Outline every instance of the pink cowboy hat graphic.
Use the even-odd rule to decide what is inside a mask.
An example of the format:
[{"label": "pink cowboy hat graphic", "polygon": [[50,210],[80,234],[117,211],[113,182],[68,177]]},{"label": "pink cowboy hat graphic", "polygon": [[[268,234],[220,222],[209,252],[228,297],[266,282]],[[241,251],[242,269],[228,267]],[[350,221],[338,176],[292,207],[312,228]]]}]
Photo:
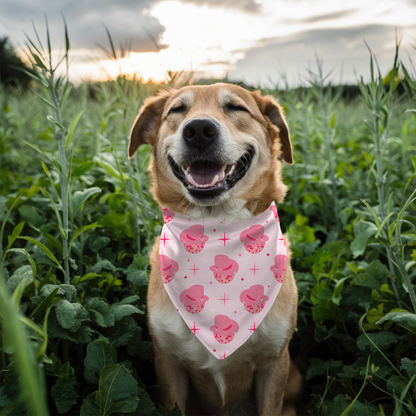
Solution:
[{"label": "pink cowboy hat graphic", "polygon": [[264,287],[261,285],[253,285],[248,289],[243,291],[240,295],[240,300],[244,305],[245,309],[249,312],[253,314],[259,313],[263,310],[265,306],[265,302],[269,300],[269,297],[264,295]]},{"label": "pink cowboy hat graphic", "polygon": [[214,257],[215,265],[211,266],[210,269],[214,274],[215,279],[220,283],[226,284],[233,280],[235,275],[239,269],[239,265],[236,261],[231,259],[225,255],[218,255]]},{"label": "pink cowboy hat graphic", "polygon": [[225,315],[216,315],[214,319],[215,325],[211,326],[210,329],[214,334],[215,339],[222,344],[226,344],[232,341],[235,335],[238,331],[239,327],[237,322],[229,318]]},{"label": "pink cowboy hat graphic", "polygon": [[193,254],[198,253],[203,250],[206,241],[209,239],[208,236],[204,235],[204,227],[201,225],[194,225],[187,229],[181,232],[180,237],[180,241],[184,244],[184,248],[189,252]]},{"label": "pink cowboy hat graphic", "polygon": [[165,255],[159,255],[159,262],[163,281],[165,284],[168,283],[173,280],[174,275],[178,272],[179,268],[179,267],[176,261],[172,259]]},{"label": "pink cowboy hat graphic", "polygon": [[264,228],[261,224],[256,224],[245,230],[240,234],[240,239],[244,246],[246,250],[250,253],[254,254],[258,253],[264,249],[265,243],[269,240],[268,236],[264,235]]},{"label": "pink cowboy hat graphic", "polygon": [[180,295],[180,300],[183,304],[186,310],[191,313],[194,314],[201,312],[205,306],[205,302],[210,299],[204,295],[204,287],[201,285],[193,285],[188,289],[183,291]]}]

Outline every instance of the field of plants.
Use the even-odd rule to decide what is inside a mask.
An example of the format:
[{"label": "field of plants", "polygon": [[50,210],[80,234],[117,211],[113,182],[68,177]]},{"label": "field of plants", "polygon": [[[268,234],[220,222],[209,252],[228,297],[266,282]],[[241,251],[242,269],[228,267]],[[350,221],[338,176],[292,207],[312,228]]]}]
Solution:
[{"label": "field of plants", "polygon": [[[178,408],[166,413],[158,402],[158,388],[153,368],[153,350],[146,323],[146,296],[148,281],[148,253],[163,224],[161,209],[149,194],[149,147],[143,146],[132,160],[127,160],[127,148],[130,128],[145,98],[167,86],[129,79],[121,74],[117,80],[73,87],[66,77],[58,77],[50,60],[51,47],[48,38],[45,46],[29,43],[34,68],[30,91],[24,92],[18,88],[0,89],[0,301],[0,411],[2,415],[181,415]],[[295,165],[284,167],[284,178],[291,192],[279,207],[282,228],[292,240],[293,266],[299,293],[298,326],[290,345],[291,356],[305,378],[298,408],[298,415],[349,415],[388,416],[416,415],[416,190],[416,85],[414,68],[401,65],[397,50],[392,72],[383,78],[369,53],[369,69],[350,95],[344,87],[331,87],[319,61],[303,88],[262,91],[275,96],[285,109],[294,147]],[[178,88],[180,79],[168,73],[167,87]],[[61,65],[68,64],[69,38]],[[118,59],[110,39],[109,54]]]}]

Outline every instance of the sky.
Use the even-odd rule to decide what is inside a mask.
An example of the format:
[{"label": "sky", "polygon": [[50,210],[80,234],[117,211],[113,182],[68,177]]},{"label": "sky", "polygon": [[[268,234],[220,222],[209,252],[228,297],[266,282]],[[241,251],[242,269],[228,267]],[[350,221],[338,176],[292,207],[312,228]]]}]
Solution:
[{"label": "sky", "polygon": [[[405,62],[416,61],[416,0],[166,0],[2,0],[0,11],[0,37],[7,36],[16,47],[24,48],[25,32],[32,40],[36,40],[32,22],[39,33],[41,40],[45,45],[45,13],[48,20],[54,57],[56,61],[65,45],[62,12],[67,22],[71,46],[70,55],[70,80],[75,83],[114,77],[121,73],[140,76],[145,80],[164,81],[167,71],[193,71],[194,79],[219,78],[227,76],[229,80],[242,82],[261,87],[308,84],[309,71],[317,72],[316,57],[321,60],[324,73],[331,73],[331,82],[355,83],[358,77],[369,78],[369,53],[364,41],[368,44],[377,59],[381,72],[386,75],[392,67],[395,49],[396,36],[403,37],[400,57]],[[113,39],[115,48],[119,50],[121,46],[131,52],[117,62],[108,58],[102,48],[110,48],[105,28],[107,27]]]}]

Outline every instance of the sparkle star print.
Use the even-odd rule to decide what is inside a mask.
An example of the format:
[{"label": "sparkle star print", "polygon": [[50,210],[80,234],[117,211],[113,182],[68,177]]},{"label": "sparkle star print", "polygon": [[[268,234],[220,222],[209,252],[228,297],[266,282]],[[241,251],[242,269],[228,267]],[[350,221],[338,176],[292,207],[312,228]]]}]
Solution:
[{"label": "sparkle star print", "polygon": [[164,286],[171,300],[189,328],[208,350],[218,359],[223,359],[230,355],[250,338],[258,327],[273,304],[282,285],[287,253],[281,230],[276,206],[273,202],[268,209],[257,217],[253,217],[241,222],[227,225],[208,219],[196,220],[163,208],[164,224],[159,252],[159,263]]}]

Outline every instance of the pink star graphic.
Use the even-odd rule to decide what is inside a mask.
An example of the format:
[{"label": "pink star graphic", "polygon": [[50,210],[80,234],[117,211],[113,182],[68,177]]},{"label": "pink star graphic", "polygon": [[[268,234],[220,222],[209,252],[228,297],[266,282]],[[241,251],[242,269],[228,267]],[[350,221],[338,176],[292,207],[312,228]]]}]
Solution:
[{"label": "pink star graphic", "polygon": [[197,268],[196,267],[195,263],[194,261],[194,266],[193,268],[189,268],[188,270],[193,271],[194,275],[195,278],[195,276],[196,271],[197,271],[201,270]]},{"label": "pink star graphic", "polygon": [[250,268],[248,269],[254,272],[254,276],[256,275],[256,271],[259,271],[260,269],[261,268],[256,268],[256,266],[254,262],[253,268]]},{"label": "pink star graphic", "polygon": [[189,329],[192,329],[190,330],[194,332],[194,335],[196,335],[196,331],[201,329],[199,328],[197,328],[195,324],[195,321],[194,323],[194,327]]},{"label": "pink star graphic", "polygon": [[163,241],[164,245],[165,248],[166,241],[167,241],[171,240],[165,236],[165,233],[163,233],[163,238],[159,239],[162,241]]},{"label": "pink star graphic", "polygon": [[250,328],[248,329],[253,331],[253,333],[256,329],[256,326],[254,321],[253,328]]},{"label": "pink star graphic", "polygon": [[226,295],[224,291],[224,297],[217,300],[225,302],[224,303],[224,308],[225,306],[226,301],[228,301],[231,299],[227,298],[226,299]]},{"label": "pink star graphic", "polygon": [[222,359],[221,357],[220,360],[222,360],[226,358],[225,353],[225,351]]},{"label": "pink star graphic", "polygon": [[225,247],[226,244],[226,241],[231,239],[229,237],[228,239],[225,235],[225,231],[224,233],[224,237],[223,238],[219,238],[218,240],[223,241]]}]

